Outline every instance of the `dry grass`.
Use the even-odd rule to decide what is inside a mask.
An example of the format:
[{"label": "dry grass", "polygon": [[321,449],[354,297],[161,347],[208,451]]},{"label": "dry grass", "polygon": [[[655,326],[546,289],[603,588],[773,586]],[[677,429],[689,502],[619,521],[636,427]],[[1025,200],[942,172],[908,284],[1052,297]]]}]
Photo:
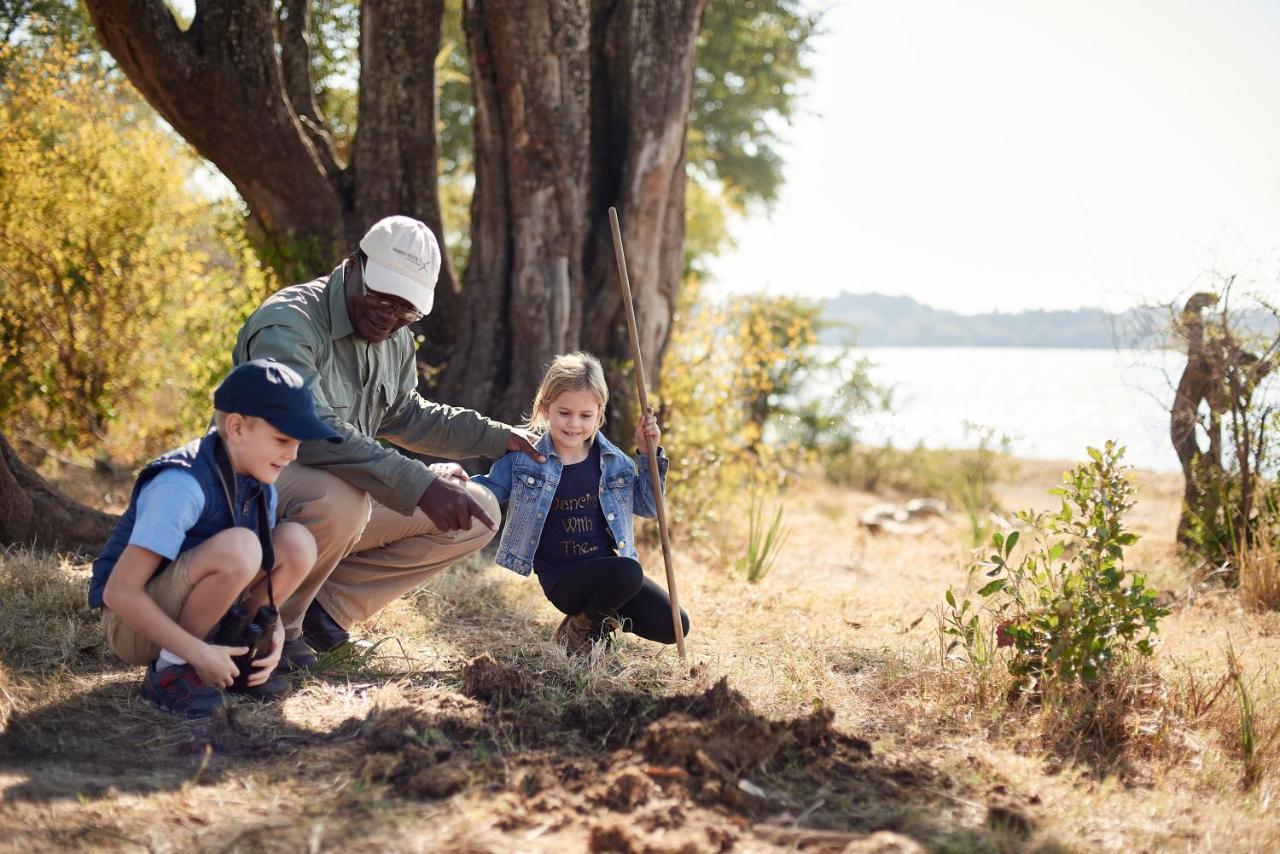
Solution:
[{"label": "dry grass", "polygon": [[1240,591],[1245,603],[1262,610],[1274,610],[1280,607],[1280,531],[1265,531],[1258,537],[1257,541],[1241,550],[1239,562]]},{"label": "dry grass", "polygon": [[[478,560],[395,604],[361,629],[380,644],[371,656],[334,656],[285,703],[267,708],[237,707],[231,719],[213,724],[174,724],[131,699],[141,671],[119,666],[101,651],[96,614],[82,605],[86,568],[22,551],[0,557],[0,849],[149,847],[392,850],[838,850],[883,829],[941,851],[1275,850],[1280,832],[1269,811],[1280,785],[1280,693],[1274,677],[1280,614],[1252,610],[1234,593],[1194,585],[1171,546],[1179,488],[1174,478],[1144,475],[1133,525],[1144,537],[1130,559],[1173,597],[1156,660],[1119,671],[1103,686],[1047,707],[1018,698],[998,669],[977,673],[940,661],[933,610],[948,586],[964,583],[966,522],[954,518],[915,537],[875,536],[857,526],[858,515],[881,498],[814,481],[797,484],[788,494],[791,537],[772,572],[757,585],[733,574],[737,540],[676,551],[681,598],[693,617],[690,670],[673,653],[625,635],[614,652],[571,660],[547,641],[559,617],[534,584]],[[998,490],[1006,508],[1050,504],[1044,493],[1065,466],[1023,462],[1019,479]],[[661,578],[661,555],[650,549],[645,566]]]}]

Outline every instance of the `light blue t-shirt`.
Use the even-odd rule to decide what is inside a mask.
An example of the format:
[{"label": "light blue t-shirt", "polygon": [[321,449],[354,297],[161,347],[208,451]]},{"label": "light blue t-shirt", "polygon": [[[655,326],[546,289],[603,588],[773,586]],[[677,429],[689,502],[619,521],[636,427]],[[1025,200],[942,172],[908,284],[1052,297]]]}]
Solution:
[{"label": "light blue t-shirt", "polygon": [[[128,544],[144,548],[170,560],[176,559],[188,530],[196,524],[204,508],[205,498],[200,486],[193,475],[181,468],[169,467],[160,472],[143,487],[138,496],[136,520]],[[270,526],[274,528],[277,506],[277,494],[274,488],[264,487],[268,493],[267,519]]]}]

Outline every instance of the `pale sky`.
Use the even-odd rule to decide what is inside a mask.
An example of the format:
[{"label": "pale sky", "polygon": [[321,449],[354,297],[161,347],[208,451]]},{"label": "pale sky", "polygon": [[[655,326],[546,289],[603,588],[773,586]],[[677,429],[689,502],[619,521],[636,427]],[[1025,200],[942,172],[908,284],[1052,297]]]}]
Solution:
[{"label": "pale sky", "polygon": [[1280,295],[1280,2],[1129,2],[1017,0],[832,0],[803,111],[789,133],[785,186],[775,210],[733,224],[738,247],[711,266],[722,294],[759,289],[825,298],[842,290],[908,295],[926,304],[969,312],[1096,305],[1118,310],[1145,299],[1167,301],[1206,281],[1211,270],[1235,274]]}]

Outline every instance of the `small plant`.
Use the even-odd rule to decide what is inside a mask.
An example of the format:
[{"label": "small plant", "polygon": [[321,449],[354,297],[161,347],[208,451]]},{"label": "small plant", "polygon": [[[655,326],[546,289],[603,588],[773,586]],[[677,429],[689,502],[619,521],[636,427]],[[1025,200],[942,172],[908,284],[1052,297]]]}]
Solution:
[{"label": "small plant", "polygon": [[979,443],[971,453],[959,456],[953,469],[944,471],[943,484],[951,500],[964,511],[969,524],[970,547],[978,549],[991,532],[991,517],[997,506],[992,490],[999,477],[1002,460],[1007,460],[1011,442],[1007,435],[997,433],[994,429],[967,421],[964,426],[966,435],[975,436]]},{"label": "small plant", "polygon": [[1259,776],[1257,722],[1253,693],[1243,674],[1243,668],[1233,648],[1229,643],[1226,652],[1228,676],[1235,691],[1239,706],[1239,731],[1238,745],[1244,766],[1244,784],[1247,789],[1256,783]]},{"label": "small plant", "polygon": [[747,553],[736,560],[736,568],[751,583],[759,582],[771,569],[789,533],[788,529],[783,526],[784,505],[780,500],[766,528],[763,490],[753,490],[750,497]]},{"label": "small plant", "polygon": [[1133,506],[1133,486],[1120,462],[1124,450],[1109,441],[1102,450],[1088,448],[1090,461],[1064,474],[1064,486],[1052,491],[1063,499],[1057,514],[1021,512],[1016,517],[1034,537],[1034,545],[1017,553],[1021,533],[993,534],[994,553],[970,566],[971,577],[981,572],[988,580],[976,593],[986,604],[980,607],[948,590],[940,628],[952,638],[946,652],[953,658],[958,651],[970,663],[990,660],[990,642],[983,630],[984,618],[994,627],[995,647],[1012,647],[1009,670],[1024,689],[1040,692],[1077,682],[1096,680],[1112,663],[1133,651],[1146,656],[1154,651],[1151,637],[1167,610],[1156,604],[1157,593],[1147,587],[1145,576],[1125,572],[1123,550],[1139,539],[1124,527],[1124,516]]},{"label": "small plant", "polygon": [[[989,628],[983,625],[979,608],[974,608],[968,598],[958,604],[952,589],[948,589],[945,595],[946,607],[942,609],[940,616],[940,628],[944,642],[947,637],[955,638],[946,644],[942,654],[944,660],[958,657],[981,670],[989,665],[995,648]],[[960,648],[965,652],[960,656],[954,655]]]}]

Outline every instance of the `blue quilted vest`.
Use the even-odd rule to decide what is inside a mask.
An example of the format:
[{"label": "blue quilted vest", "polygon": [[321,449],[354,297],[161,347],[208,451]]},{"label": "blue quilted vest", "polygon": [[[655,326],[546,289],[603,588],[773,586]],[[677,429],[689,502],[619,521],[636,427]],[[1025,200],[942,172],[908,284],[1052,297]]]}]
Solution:
[{"label": "blue quilted vest", "polygon": [[[145,466],[138,475],[128,507],[93,566],[88,597],[90,607],[102,607],[104,591],[109,577],[130,539],[137,515],[137,500],[142,487],[160,472],[171,467],[184,469],[193,475],[204,493],[204,507],[197,522],[187,531],[179,551],[185,553],[221,531],[234,527],[245,527],[255,531],[263,548],[264,566],[271,567],[274,561],[266,512],[270,486],[265,487],[252,477],[235,475],[216,430],[211,430],[206,436],[165,454]],[[163,559],[154,574],[160,574],[170,562]]]}]

